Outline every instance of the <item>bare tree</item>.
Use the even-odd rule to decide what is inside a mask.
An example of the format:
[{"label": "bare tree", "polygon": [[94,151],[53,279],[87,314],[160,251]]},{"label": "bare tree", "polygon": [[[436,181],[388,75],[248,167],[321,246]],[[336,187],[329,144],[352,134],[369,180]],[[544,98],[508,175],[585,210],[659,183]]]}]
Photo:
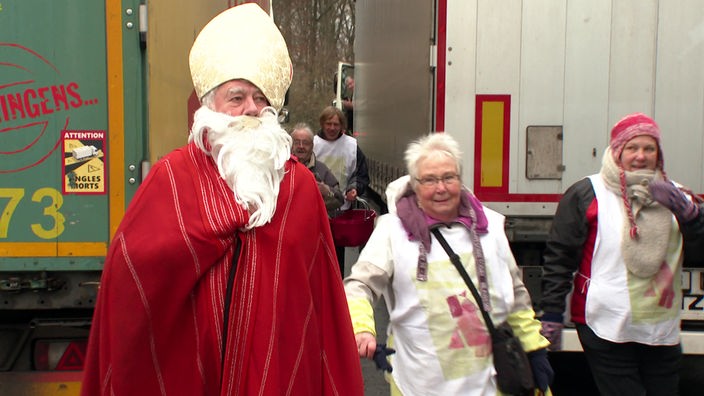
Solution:
[{"label": "bare tree", "polygon": [[286,128],[298,122],[308,122],[316,130],[318,126],[318,115],[324,107],[331,104],[334,97],[333,84],[333,77],[339,61],[353,62],[354,23],[355,0],[272,0],[275,19],[288,45],[293,64],[293,80],[289,93],[287,106],[291,116]]}]

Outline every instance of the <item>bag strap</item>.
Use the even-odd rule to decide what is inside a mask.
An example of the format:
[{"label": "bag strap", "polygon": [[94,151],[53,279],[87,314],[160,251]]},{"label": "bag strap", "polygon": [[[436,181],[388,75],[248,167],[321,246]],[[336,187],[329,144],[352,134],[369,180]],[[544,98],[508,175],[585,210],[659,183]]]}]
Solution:
[{"label": "bag strap", "polygon": [[451,261],[470,290],[476,302],[480,309],[486,325],[491,336],[493,337],[496,331],[493,322],[485,308],[481,297],[461,262],[459,256],[454,252],[445,239],[438,228],[433,228],[431,231],[448,255]]}]

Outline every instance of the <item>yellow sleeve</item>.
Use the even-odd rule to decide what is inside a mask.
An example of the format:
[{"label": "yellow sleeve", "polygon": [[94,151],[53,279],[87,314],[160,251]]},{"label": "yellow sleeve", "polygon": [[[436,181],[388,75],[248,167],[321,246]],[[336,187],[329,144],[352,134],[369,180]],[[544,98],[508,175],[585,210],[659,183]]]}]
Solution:
[{"label": "yellow sleeve", "polygon": [[369,332],[376,336],[374,313],[374,306],[382,295],[382,292],[388,283],[389,279],[388,274],[378,267],[366,262],[358,262],[352,268],[351,273],[344,281],[344,286],[354,333]]},{"label": "yellow sleeve", "polygon": [[354,334],[357,334],[363,332],[367,332],[372,333],[376,338],[375,322],[373,308],[369,301],[364,298],[358,298],[348,297],[347,301],[352,323]]},{"label": "yellow sleeve", "polygon": [[510,313],[507,319],[515,334],[520,340],[523,347],[526,352],[534,351],[542,348],[546,348],[549,344],[548,340],[540,334],[541,324],[535,317],[535,312],[531,309],[522,309]]}]

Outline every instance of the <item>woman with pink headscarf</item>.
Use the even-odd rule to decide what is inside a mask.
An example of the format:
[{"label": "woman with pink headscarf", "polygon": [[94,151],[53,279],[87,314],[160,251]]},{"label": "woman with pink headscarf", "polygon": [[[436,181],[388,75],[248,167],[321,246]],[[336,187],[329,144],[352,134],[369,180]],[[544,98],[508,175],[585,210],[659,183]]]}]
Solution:
[{"label": "woman with pink headscarf", "polygon": [[604,155],[600,172],[578,181],[567,190],[559,203],[547,244],[544,267],[542,306],[542,332],[551,342],[551,350],[559,350],[567,295],[572,290],[570,313],[597,386],[602,395],[678,395],[679,378],[678,373],[682,352],[680,342],[680,310],[682,298],[680,276],[683,263],[690,267],[704,261],[704,215],[696,196],[666,177],[659,125],[651,118],[639,112],[622,118],[612,129],[610,143]]}]

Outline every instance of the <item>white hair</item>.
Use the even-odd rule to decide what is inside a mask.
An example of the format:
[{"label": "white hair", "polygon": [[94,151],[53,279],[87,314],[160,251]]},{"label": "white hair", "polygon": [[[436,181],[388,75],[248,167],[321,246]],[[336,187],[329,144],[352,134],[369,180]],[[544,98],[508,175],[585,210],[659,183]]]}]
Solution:
[{"label": "white hair", "polygon": [[457,171],[461,176],[461,164],[462,154],[457,141],[446,133],[433,133],[422,137],[410,143],[405,153],[405,161],[411,184],[415,189],[416,181],[418,174],[418,164],[425,159],[435,156],[444,156],[453,160],[456,165]]},{"label": "white hair", "polygon": [[216,163],[220,174],[234,192],[236,202],[250,212],[249,222],[245,228],[249,229],[264,225],[270,221],[275,212],[280,183],[284,175],[284,166],[290,156],[291,138],[280,126],[277,120],[277,112],[271,107],[263,108],[258,117],[246,116],[234,117],[213,111],[204,105],[195,114],[189,142],[193,141],[203,152],[212,156]]},{"label": "white hair", "polygon": [[290,134],[294,134],[292,133],[300,130],[305,131],[306,135],[312,139],[313,139],[315,135],[310,125],[304,122],[299,122],[293,127]]}]

